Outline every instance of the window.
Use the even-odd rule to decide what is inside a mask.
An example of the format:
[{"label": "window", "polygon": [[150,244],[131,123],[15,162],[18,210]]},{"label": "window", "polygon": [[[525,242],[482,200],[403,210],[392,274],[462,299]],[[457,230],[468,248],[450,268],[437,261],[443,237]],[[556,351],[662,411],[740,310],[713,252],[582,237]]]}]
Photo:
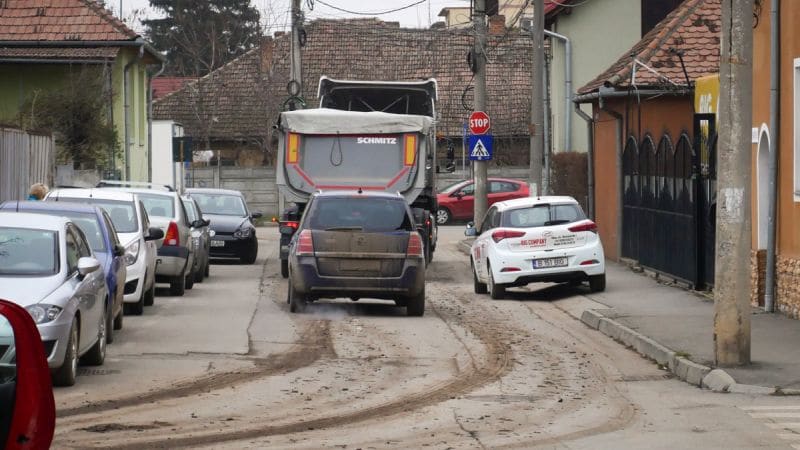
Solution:
[{"label": "window", "polygon": [[247,214],[245,205],[241,197],[235,195],[219,194],[192,193],[192,197],[198,204],[199,208],[207,214],[218,215],[223,215],[239,217],[245,217]]},{"label": "window", "polygon": [[139,198],[144,205],[148,215],[159,217],[173,218],[175,215],[173,200],[172,196],[162,195],[139,194]]},{"label": "window", "polygon": [[132,202],[108,200],[93,198],[72,198],[59,196],[59,201],[71,202],[89,204],[98,206],[104,209],[109,214],[117,232],[124,233],[136,232],[138,230]]},{"label": "window", "polygon": [[52,231],[20,228],[10,228],[0,227],[0,275],[50,275],[58,272],[58,251],[56,233]]},{"label": "window", "polygon": [[474,194],[474,185],[475,184],[471,183],[464,186],[460,189],[460,192],[465,196],[473,196]]},{"label": "window", "polygon": [[68,228],[68,232],[66,234],[66,250],[67,272],[69,274],[76,272],[78,268],[78,261],[80,257],[80,253],[78,244],[78,240],[74,234]]},{"label": "window", "polygon": [[793,192],[793,197],[795,202],[800,202],[800,58],[794,59],[794,90],[793,97],[794,136],[793,161],[794,159]]},{"label": "window", "polygon": [[492,181],[490,184],[489,193],[504,193],[517,191],[519,187],[514,183],[503,181]]},{"label": "window", "polygon": [[103,219],[107,229],[109,233],[109,237],[112,247],[120,244],[117,234],[116,230],[113,225],[113,223],[107,213],[104,210],[103,215]]},{"label": "window", "polygon": [[493,228],[493,219],[497,216],[497,212],[496,208],[492,207],[486,214],[483,221],[480,226],[479,231],[481,234]]},{"label": "window", "polygon": [[309,228],[317,230],[346,229],[357,229],[369,232],[382,232],[404,230],[413,231],[412,221],[404,201],[384,198],[328,197],[318,198],[314,202],[309,213]]},{"label": "window", "polygon": [[543,204],[530,207],[519,208],[506,211],[503,218],[503,226],[522,228],[529,228],[570,223],[586,219],[585,215],[578,205],[574,204],[559,204],[555,205]]}]

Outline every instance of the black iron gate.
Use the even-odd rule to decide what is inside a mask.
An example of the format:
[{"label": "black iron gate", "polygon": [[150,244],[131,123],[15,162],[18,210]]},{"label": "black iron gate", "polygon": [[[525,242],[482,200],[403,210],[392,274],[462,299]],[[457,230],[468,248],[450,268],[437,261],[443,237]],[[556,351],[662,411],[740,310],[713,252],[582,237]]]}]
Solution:
[{"label": "black iron gate", "polygon": [[697,232],[695,194],[696,190],[693,168],[694,155],[690,137],[683,132],[674,144],[668,133],[663,135],[657,146],[650,135],[646,135],[640,144],[631,136],[623,153],[624,198],[623,207],[623,256],[639,261],[641,265],[692,283],[697,284]]}]

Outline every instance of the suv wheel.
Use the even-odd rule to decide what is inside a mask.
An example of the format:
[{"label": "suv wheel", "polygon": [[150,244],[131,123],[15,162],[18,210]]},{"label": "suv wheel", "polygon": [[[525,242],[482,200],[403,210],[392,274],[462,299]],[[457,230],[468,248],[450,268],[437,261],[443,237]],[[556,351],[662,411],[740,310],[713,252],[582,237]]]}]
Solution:
[{"label": "suv wheel", "polygon": [[407,315],[410,316],[420,317],[424,315],[425,307],[425,289],[424,286],[419,294],[413,297],[408,298],[407,303]]},{"label": "suv wheel", "polygon": [[306,309],[307,303],[304,297],[299,293],[295,290],[293,283],[290,278],[288,285],[288,300],[290,307],[290,311],[293,313],[302,313]]},{"label": "suv wheel", "polygon": [[171,280],[170,285],[170,294],[174,296],[183,296],[185,293],[185,282],[186,278],[182,275],[178,275]]}]

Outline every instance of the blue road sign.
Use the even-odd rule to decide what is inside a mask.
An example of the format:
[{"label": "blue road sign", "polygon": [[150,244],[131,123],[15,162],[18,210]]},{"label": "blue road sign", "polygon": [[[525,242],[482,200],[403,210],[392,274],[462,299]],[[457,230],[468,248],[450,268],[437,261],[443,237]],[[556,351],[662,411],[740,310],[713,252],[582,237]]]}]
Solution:
[{"label": "blue road sign", "polygon": [[468,140],[469,146],[469,159],[475,161],[484,161],[491,160],[493,155],[493,136],[489,134],[483,135],[470,135]]}]

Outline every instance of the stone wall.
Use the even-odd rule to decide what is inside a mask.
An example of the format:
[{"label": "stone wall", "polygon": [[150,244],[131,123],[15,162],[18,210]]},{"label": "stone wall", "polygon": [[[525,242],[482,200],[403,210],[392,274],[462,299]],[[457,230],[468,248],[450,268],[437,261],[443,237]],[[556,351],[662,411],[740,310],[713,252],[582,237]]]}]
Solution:
[{"label": "stone wall", "polygon": [[777,309],[788,316],[796,319],[800,319],[800,258],[791,258],[778,255],[776,271],[777,280],[776,303]]},{"label": "stone wall", "polygon": [[755,307],[762,306],[764,305],[765,284],[766,273],[766,250],[751,250],[751,305]]}]

